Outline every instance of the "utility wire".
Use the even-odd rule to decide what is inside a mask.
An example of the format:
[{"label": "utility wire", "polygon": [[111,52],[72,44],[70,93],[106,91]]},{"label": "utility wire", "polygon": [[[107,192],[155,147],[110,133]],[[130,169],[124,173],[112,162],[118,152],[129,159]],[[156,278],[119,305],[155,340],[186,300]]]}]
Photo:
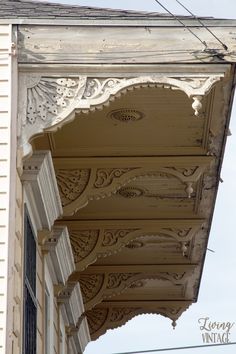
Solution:
[{"label": "utility wire", "polygon": [[207,48],[207,46],[206,42],[201,40],[190,28],[186,26],[184,22],[182,21],[175,15],[170,11],[163,5],[159,2],[161,1],[155,0],[156,4],[157,3],[166,11],[172,16],[183,26],[195,37]]},{"label": "utility wire", "polygon": [[179,350],[190,349],[194,349],[208,347],[224,346],[231,345],[236,345],[236,342],[232,342],[228,343],[219,344],[204,345],[188,346],[172,348],[156,349],[152,350],[136,351],[129,352],[115,353],[112,354],[138,354],[149,353],[153,353],[167,351]]},{"label": "utility wire", "polygon": [[209,32],[222,46],[225,50],[228,50],[228,48],[214,33],[206,26],[205,25],[201,20],[202,19],[200,19],[195,15],[185,6],[178,0],[175,1],[183,8],[192,16]]}]

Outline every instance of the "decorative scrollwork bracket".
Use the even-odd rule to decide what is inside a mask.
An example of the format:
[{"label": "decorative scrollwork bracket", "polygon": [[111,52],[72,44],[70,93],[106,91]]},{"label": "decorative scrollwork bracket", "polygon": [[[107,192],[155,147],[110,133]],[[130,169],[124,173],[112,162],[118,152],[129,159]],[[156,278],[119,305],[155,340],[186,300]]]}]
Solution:
[{"label": "decorative scrollwork bracket", "polygon": [[87,113],[91,111],[102,109],[102,108],[121,94],[129,90],[152,86],[167,89],[180,90],[193,100],[192,106],[197,117],[202,107],[201,99],[210,91],[214,84],[222,78],[225,74],[202,74],[202,76],[193,77],[181,75],[182,76],[171,76],[167,74],[151,75],[148,76],[142,75],[135,77],[89,77],[85,75],[76,75],[64,77],[58,75],[50,76],[44,76],[40,74],[22,73],[19,81],[20,85],[19,90],[19,104],[18,108],[19,116],[18,132],[19,148],[22,148],[22,153],[24,157],[31,153],[30,139],[34,136],[45,131],[51,131],[56,130],[61,127],[66,123],[74,119],[75,113],[82,112]]}]

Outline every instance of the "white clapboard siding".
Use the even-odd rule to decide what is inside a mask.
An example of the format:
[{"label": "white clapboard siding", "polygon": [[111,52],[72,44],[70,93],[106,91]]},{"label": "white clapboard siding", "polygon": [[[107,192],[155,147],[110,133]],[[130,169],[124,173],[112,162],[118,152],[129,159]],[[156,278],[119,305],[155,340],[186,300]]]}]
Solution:
[{"label": "white clapboard siding", "polygon": [[11,63],[12,59],[10,54],[12,38],[12,31],[10,25],[0,25],[0,354],[6,353],[5,343],[6,339],[6,320],[7,298],[7,275],[8,253],[9,218],[9,192],[10,178],[9,174],[10,168],[10,135],[11,113]]}]

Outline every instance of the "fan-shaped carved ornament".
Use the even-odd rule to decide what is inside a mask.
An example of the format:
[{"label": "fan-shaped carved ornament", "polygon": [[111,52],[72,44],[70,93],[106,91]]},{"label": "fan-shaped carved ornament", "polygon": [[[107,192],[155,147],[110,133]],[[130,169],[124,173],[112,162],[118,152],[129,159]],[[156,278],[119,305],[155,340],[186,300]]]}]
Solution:
[{"label": "fan-shaped carved ornament", "polygon": [[75,263],[78,263],[85,259],[92,253],[96,246],[98,242],[99,234],[99,230],[75,230],[70,232],[70,239],[74,256]]},{"label": "fan-shaped carved ornament", "polygon": [[19,145],[23,150],[23,157],[31,152],[31,146],[29,142],[32,137],[46,130],[55,130],[70,121],[74,119],[76,113],[81,112],[87,112],[102,108],[121,94],[131,89],[146,87],[151,86],[167,89],[176,89],[185,92],[187,96],[193,99],[192,106],[196,116],[199,115],[202,105],[202,98],[211,90],[212,86],[224,76],[224,73],[217,75],[209,75],[203,74],[202,77],[195,77],[173,76],[172,77],[167,74],[145,76],[142,74],[136,77],[128,77],[118,78],[114,77],[106,78],[93,78],[83,75],[64,77],[34,75],[27,73],[22,73],[20,77],[19,118],[19,125],[21,129],[19,136]]},{"label": "fan-shaped carved ornament", "polygon": [[85,230],[70,226],[69,233],[77,271],[81,271],[87,268],[91,264],[101,257],[106,257],[121,251],[125,247],[132,249],[140,248],[145,246],[144,241],[146,237],[152,236],[163,242],[168,242],[172,240],[180,243],[179,248],[181,249],[183,243],[191,241],[196,234],[201,228],[201,220],[199,220],[197,225],[177,227],[170,227],[158,226],[158,223],[154,226],[149,225],[135,228],[117,229],[113,228],[108,230],[106,227],[99,229],[89,229]]},{"label": "fan-shaped carved ornament", "polygon": [[33,125],[39,119],[46,122],[48,125],[51,120],[58,115],[66,108],[71,104],[71,100],[76,96],[78,90],[84,85],[84,81],[79,78],[72,79],[70,78],[60,78],[56,79],[48,77],[45,77],[38,80],[35,85],[28,88],[27,93],[27,111],[26,118],[23,122],[23,125],[29,124]]},{"label": "fan-shaped carved ornament", "polygon": [[176,325],[176,322],[183,312],[188,308],[190,304],[181,305],[176,307],[172,306],[165,307],[156,305],[152,307],[135,306],[125,307],[97,307],[94,309],[86,312],[87,319],[92,340],[95,340],[105,333],[109,329],[114,329],[122,326],[134,317],[141,314],[154,314],[161,315],[168,318],[172,320],[172,325],[174,329]]},{"label": "fan-shaped carved ornament", "polygon": [[83,297],[84,304],[88,303],[92,300],[96,298],[96,296],[100,293],[104,286],[104,275],[102,274],[81,274],[79,278],[79,282]]},{"label": "fan-shaped carved ornament", "polygon": [[[80,284],[84,302],[86,310],[93,308],[96,305],[104,300],[118,295],[123,292],[127,289],[133,284],[140,280],[153,279],[172,282],[173,285],[179,285],[185,283],[187,279],[187,272],[164,272],[163,271],[154,273],[153,272],[121,273],[99,273],[93,274],[87,273],[82,273],[78,276],[78,280]],[[190,273],[188,270],[188,276]]]},{"label": "fan-shaped carved ornament", "polygon": [[59,190],[61,197],[62,206],[64,207],[69,204],[73,201],[77,199],[84,191],[89,181],[90,175],[90,170],[88,169],[79,169],[67,170],[61,169],[56,171],[56,176]]},{"label": "fan-shaped carved ornament", "polygon": [[135,233],[140,229],[130,228],[132,229],[116,229],[94,230],[84,230],[72,229],[70,232],[70,238],[72,247],[74,254],[74,258],[77,270],[81,271],[88,267],[88,265],[94,263],[98,258],[102,257],[106,257],[112,254],[117,252],[129,242],[133,237],[137,237]]},{"label": "fan-shaped carved ornament", "polygon": [[[190,198],[193,194],[195,185],[198,180],[212,161],[212,157],[207,156],[199,159],[197,166],[188,160],[186,164],[191,166],[185,167],[177,167],[173,166],[173,160],[180,162],[175,159],[169,160],[170,167],[165,160],[160,158],[161,163],[157,165],[158,159],[153,160],[154,167],[118,167],[100,168],[96,167],[90,168],[79,168],[81,169],[72,168],[64,169],[56,166],[56,174],[60,193],[64,209],[64,215],[69,215],[73,214],[86,205],[91,200],[96,200],[116,194],[129,199],[140,197],[153,197],[162,199],[168,197],[162,196],[157,193],[152,193],[143,187],[127,185],[138,178],[158,177],[163,178],[178,178],[185,186],[186,196]],[[137,159],[137,166],[144,161]],[[183,158],[180,165],[186,165]],[[117,164],[116,160],[110,164]],[[133,160],[130,164],[135,164]],[[84,163],[79,161],[78,163]]]}]

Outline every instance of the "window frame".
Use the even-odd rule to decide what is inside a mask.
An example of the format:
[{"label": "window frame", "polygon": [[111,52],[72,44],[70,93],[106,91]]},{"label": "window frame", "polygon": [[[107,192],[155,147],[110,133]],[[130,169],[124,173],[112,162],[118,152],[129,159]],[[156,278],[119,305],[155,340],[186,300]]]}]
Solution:
[{"label": "window frame", "polygon": [[[33,225],[29,211],[26,204],[24,204],[24,229],[23,233],[24,237],[23,267],[23,332],[23,338],[22,342],[23,350],[23,354],[37,354],[37,287],[37,241]],[[28,256],[31,251],[33,252],[32,257],[32,264],[29,264]],[[30,265],[32,269],[26,269]]]}]

